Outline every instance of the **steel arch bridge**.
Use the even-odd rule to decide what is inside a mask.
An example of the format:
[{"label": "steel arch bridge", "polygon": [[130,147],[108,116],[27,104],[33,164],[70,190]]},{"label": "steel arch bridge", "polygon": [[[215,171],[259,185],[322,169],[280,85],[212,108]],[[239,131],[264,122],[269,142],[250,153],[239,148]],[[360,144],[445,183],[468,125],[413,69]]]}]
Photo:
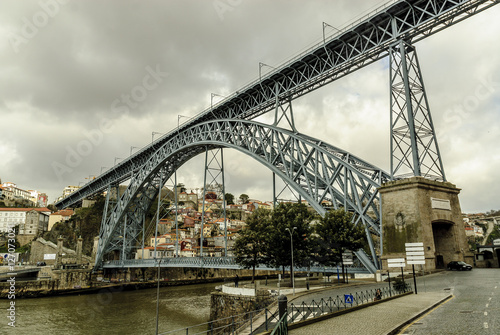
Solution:
[{"label": "steel arch bridge", "polygon": [[[356,213],[357,224],[365,224],[367,235],[380,234],[380,213],[377,187],[386,181],[414,175],[433,179],[446,180],[414,44],[434,34],[497,4],[500,0],[404,0],[388,2],[367,16],[327,37],[323,34],[323,42],[307,50],[263,76],[259,73],[259,79],[249,84],[132,155],[56,204],[58,208],[71,206],[85,198],[130,180],[129,187],[113,208],[106,208],[100,233],[99,247],[96,265],[102,266],[103,255],[111,251],[122,251],[122,260],[129,257],[141,233],[141,221],[164,182],[181,166],[194,156],[212,149],[227,147],[238,150],[259,161],[284,180],[321,213],[324,209],[319,205],[322,200],[331,200],[335,207],[343,207]],[[347,152],[297,132],[290,103],[297,98],[385,57],[390,57],[390,109],[391,166],[390,175]],[[250,120],[272,111],[276,112],[274,125],[264,125]],[[377,269],[374,249],[371,243],[373,262],[364,261],[364,266]],[[282,120],[286,120],[291,131],[279,127]],[[109,191],[106,207],[111,204]]]},{"label": "steel arch bridge", "polygon": [[281,128],[252,121],[227,119],[200,123],[180,132],[155,152],[149,159],[134,175],[127,189],[111,212],[101,230],[96,265],[101,267],[104,254],[114,250],[122,250],[124,258],[131,255],[140,232],[142,215],[149,209],[159,187],[185,162],[204,151],[223,147],[235,149],[258,161],[278,175],[305,199],[319,214],[324,214],[326,210],[321,205],[322,200],[330,200],[336,209],[341,207],[356,214],[355,224],[364,224],[374,260],[376,255],[370,234],[380,235],[380,203],[377,189],[382,183],[389,180],[389,175],[380,169],[356,157],[345,151],[308,136],[303,135]]}]

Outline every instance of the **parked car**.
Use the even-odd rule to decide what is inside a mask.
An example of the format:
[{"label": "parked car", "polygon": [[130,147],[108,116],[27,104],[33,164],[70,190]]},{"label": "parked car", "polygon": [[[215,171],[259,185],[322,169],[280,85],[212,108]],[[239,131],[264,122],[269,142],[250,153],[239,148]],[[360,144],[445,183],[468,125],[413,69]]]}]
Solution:
[{"label": "parked car", "polygon": [[464,270],[468,270],[468,271],[472,270],[472,266],[462,261],[453,261],[449,263],[448,264],[447,266],[448,270],[457,270],[461,271]]}]

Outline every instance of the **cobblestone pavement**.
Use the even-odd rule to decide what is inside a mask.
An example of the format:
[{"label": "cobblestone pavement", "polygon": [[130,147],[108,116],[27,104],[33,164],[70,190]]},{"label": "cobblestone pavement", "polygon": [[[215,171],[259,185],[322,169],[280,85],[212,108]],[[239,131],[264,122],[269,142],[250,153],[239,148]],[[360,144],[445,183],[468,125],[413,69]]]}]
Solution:
[{"label": "cobblestone pavement", "polygon": [[406,296],[372,306],[349,313],[318,322],[296,329],[288,330],[291,335],[304,334],[311,335],[318,334],[344,335],[346,334],[353,335],[385,335],[391,333],[394,329],[423,312],[429,309],[434,305],[447,298],[451,294],[442,292],[424,292],[416,295],[414,294]]}]

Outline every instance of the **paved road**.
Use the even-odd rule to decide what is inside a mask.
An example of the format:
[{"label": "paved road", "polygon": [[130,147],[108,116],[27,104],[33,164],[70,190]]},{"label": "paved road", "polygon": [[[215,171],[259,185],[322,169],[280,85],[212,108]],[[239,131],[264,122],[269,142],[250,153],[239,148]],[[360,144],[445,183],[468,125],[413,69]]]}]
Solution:
[{"label": "paved road", "polygon": [[500,269],[476,269],[466,272],[444,272],[428,280],[427,289],[434,291],[449,291],[455,297],[431,312],[404,330],[402,334],[422,335],[445,334],[461,335],[488,334],[500,335]]},{"label": "paved road", "polygon": [[[399,334],[431,335],[435,334],[448,335],[500,334],[500,269],[475,269],[467,272],[453,271],[447,271],[423,277],[418,277],[417,281],[418,295],[413,295],[380,304],[291,331],[291,334],[348,334],[352,335],[375,334],[385,334],[425,311],[429,312],[400,330]],[[306,296],[298,297],[293,303],[316,301],[322,298],[334,297],[360,290],[373,289],[388,283],[374,283],[365,285],[314,292]],[[438,306],[431,309],[432,306],[452,294],[453,298]]]}]

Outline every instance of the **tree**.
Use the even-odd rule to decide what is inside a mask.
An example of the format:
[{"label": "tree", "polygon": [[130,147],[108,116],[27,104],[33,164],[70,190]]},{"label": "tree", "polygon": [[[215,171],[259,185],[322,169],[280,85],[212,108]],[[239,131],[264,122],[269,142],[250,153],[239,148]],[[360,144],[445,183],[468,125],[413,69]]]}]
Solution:
[{"label": "tree", "polygon": [[234,204],[234,195],[230,193],[226,193],[225,195],[225,199],[228,205]]},{"label": "tree", "polygon": [[365,243],[365,233],[362,226],[353,224],[353,214],[340,209],[327,212],[319,221],[315,228],[316,237],[315,238],[314,248],[315,260],[324,265],[335,265],[342,261],[342,267],[343,269],[342,253],[348,250],[354,251],[360,249]]},{"label": "tree", "polygon": [[249,199],[249,196],[246,194],[241,194],[239,197],[240,200],[242,204],[244,204],[248,203]]},{"label": "tree", "polygon": [[307,207],[303,204],[282,203],[273,210],[271,220],[272,230],[269,237],[268,248],[266,255],[266,264],[276,267],[282,267],[284,272],[285,266],[290,266],[291,278],[293,272],[291,258],[291,235],[293,240],[293,255],[294,265],[299,266],[307,266],[309,261],[310,253],[310,244],[307,238],[310,234],[312,230],[310,224],[315,215],[309,211]]},{"label": "tree", "polygon": [[252,282],[254,281],[255,273],[255,267],[264,262],[265,257],[264,253],[267,248],[267,244],[270,227],[270,211],[263,209],[257,209],[247,220],[246,227],[239,232],[239,236],[236,240],[234,246],[234,253],[236,257],[236,262],[246,269],[252,268]]}]

